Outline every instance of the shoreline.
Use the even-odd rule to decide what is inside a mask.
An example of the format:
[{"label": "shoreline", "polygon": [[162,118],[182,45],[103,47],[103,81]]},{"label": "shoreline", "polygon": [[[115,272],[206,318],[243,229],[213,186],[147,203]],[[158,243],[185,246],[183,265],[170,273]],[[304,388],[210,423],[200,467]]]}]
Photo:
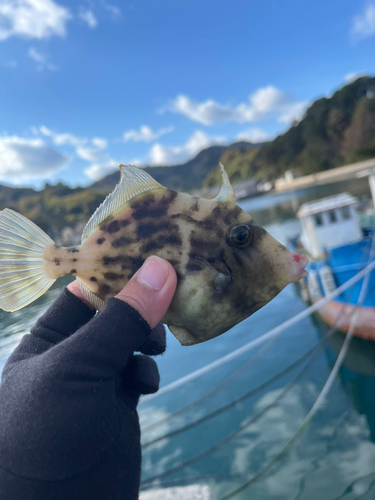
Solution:
[{"label": "shoreline", "polygon": [[[358,177],[359,173],[375,167],[375,158],[351,164],[321,172],[297,178],[289,181],[282,179],[277,179],[273,192],[281,192],[290,191],[302,188],[326,184],[348,180]],[[371,172],[365,173],[363,175],[367,175]]]}]

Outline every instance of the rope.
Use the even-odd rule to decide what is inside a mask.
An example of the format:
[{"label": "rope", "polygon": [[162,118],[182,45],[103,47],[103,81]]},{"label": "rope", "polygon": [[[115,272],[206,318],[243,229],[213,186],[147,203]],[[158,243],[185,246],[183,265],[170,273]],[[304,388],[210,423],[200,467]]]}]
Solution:
[{"label": "rope", "polygon": [[[314,351],[322,349],[324,345],[332,335],[340,326],[341,322],[347,319],[354,314],[353,310],[342,317],[341,314],[344,310],[346,304],[343,304],[337,316],[333,326],[329,329],[319,343],[309,350],[302,356],[259,386],[232,401],[226,405],[194,421],[179,429],[170,432],[152,440],[142,445],[142,449],[145,449],[154,444],[162,440],[172,437],[188,430],[216,416],[241,403],[250,397],[263,390],[277,380],[290,372],[300,364],[314,354]],[[169,419],[168,417],[176,416],[177,413],[183,413],[200,402],[204,398],[208,396],[206,395],[179,411],[174,413],[152,425],[147,428],[148,429]],[[243,366],[239,369],[241,370],[246,366]],[[253,357],[250,361],[254,361]],[[375,286],[370,289],[375,289]]]},{"label": "rope", "polygon": [[[274,400],[273,402],[263,408],[260,412],[224,438],[209,448],[191,458],[168,470],[151,477],[147,478],[141,482],[141,485],[150,483],[157,479],[171,475],[199,461],[212,453],[230,441],[240,432],[254,423],[270,409],[274,407],[297,382],[309,367],[314,360],[321,347],[336,330],[335,326],[330,328],[330,329],[324,337],[316,346],[303,356],[305,358],[309,353],[310,355],[307,363],[291,382],[288,384]],[[353,315],[353,311],[347,315],[348,316]]]},{"label": "rope", "polygon": [[[244,484],[229,494],[224,496],[219,500],[229,500],[245,490],[259,479],[286,455],[304,432],[324,401],[326,396],[331,388],[338,372],[343,362],[348,350],[352,338],[355,325],[358,314],[358,309],[356,308],[353,314],[348,331],[338,357],[330,374],[322,390],[308,414],[295,434],[278,454],[259,472]],[[373,263],[365,268],[366,272],[359,296],[357,306],[364,302],[370,274]],[[372,258],[375,247],[375,236],[373,236],[369,260]]]},{"label": "rope", "polygon": [[268,332],[230,353],[207,365],[161,388],[157,393],[146,396],[141,399],[139,406],[165,394],[184,385],[213,370],[229,362],[243,354],[248,352],[272,338],[278,335],[286,329],[312,314],[329,301],[335,298],[365,276],[375,268],[375,261],[374,261],[342,285],[328,295],[283,323],[272,329]]},{"label": "rope", "polygon": [[[240,432],[248,427],[255,422],[271,408],[273,408],[297,382],[305,372],[313,361],[321,346],[332,334],[337,329],[332,326],[323,339],[311,350],[313,351],[307,363],[296,376],[270,404],[265,407],[257,414],[223,439],[204,451],[184,462],[168,470],[148,478],[142,481],[141,485],[146,485],[156,480],[173,474],[195,463],[208,456],[221,447],[230,441]],[[348,333],[337,360],[326,383],[305,420],[295,435],[279,454],[263,469],[255,476],[228,496],[224,497],[219,500],[227,500],[231,498],[244,490],[270,469],[275,463],[279,461],[299,437],[317,411],[329,390],[346,354],[352,335],[358,312],[357,308],[346,316],[352,317]],[[369,277],[373,266],[366,266],[367,272],[363,283],[361,289],[357,306],[364,302]],[[183,431],[182,430],[174,431],[173,435]],[[372,249],[375,241],[375,236],[372,243]],[[191,428],[194,425],[190,424],[187,428]],[[217,414],[222,408],[212,414]],[[204,417],[200,421],[208,419]],[[158,441],[166,436],[154,441]],[[148,445],[154,444],[150,442]]]},{"label": "rope", "polygon": [[172,420],[173,420],[200,405],[220,392],[255,365],[275,343],[278,337],[271,338],[268,343],[254,356],[249,360],[248,360],[236,370],[227,377],[220,383],[208,392],[186,406],[145,427],[142,427],[142,434],[150,431],[155,428]]},{"label": "rope", "polygon": [[[220,383],[208,392],[186,406],[174,412],[169,414],[157,421],[152,423],[145,427],[142,427],[142,435],[168,422],[177,418],[205,402],[220,392],[226,387],[239,378],[244,373],[256,364],[272,347],[279,337],[277,335],[269,340],[265,346],[259,350],[255,356],[248,360],[236,370],[227,377]],[[335,319],[333,328],[339,326],[341,313],[345,310],[345,303],[343,303]],[[362,255],[360,265],[363,268],[366,264],[362,263],[364,255]],[[352,294],[352,290],[347,298],[349,301]],[[283,372],[279,372],[281,377]],[[373,286],[369,292],[373,290]],[[148,442],[145,446],[149,446]],[[349,317],[347,313],[346,317]],[[328,335],[331,332],[327,332]]]},{"label": "rope", "polygon": [[290,365],[259,386],[232,401],[226,405],[212,412],[207,414],[199,419],[194,421],[179,429],[170,432],[152,440],[146,443],[142,447],[143,450],[162,440],[172,437],[188,430],[212,418],[217,416],[235,406],[243,402],[250,397],[263,390],[277,380],[292,371],[300,364],[304,361],[309,358],[312,353],[319,347],[321,342],[326,340],[324,337],[319,343]]}]

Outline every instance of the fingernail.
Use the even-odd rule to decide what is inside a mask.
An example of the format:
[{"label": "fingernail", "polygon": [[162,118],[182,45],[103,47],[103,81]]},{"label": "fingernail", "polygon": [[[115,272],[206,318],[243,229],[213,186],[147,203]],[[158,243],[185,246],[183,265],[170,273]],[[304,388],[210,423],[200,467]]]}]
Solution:
[{"label": "fingernail", "polygon": [[160,290],[166,282],[168,275],[167,268],[161,259],[154,257],[149,257],[145,262],[139,271],[136,276],[139,282],[146,285],[156,291]]}]

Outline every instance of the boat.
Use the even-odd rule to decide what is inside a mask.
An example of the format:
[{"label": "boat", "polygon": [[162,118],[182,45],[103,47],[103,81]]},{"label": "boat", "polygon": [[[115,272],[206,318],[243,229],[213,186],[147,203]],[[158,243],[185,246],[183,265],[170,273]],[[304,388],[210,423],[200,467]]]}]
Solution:
[{"label": "boat", "polygon": [[[372,243],[375,232],[374,228],[361,227],[355,208],[358,202],[357,198],[348,193],[342,193],[302,204],[297,213],[297,217],[300,221],[302,229],[301,235],[291,241],[291,246],[297,251],[306,255],[311,260],[307,267],[308,273],[307,277],[300,281],[302,298],[311,303],[316,303],[355,275],[373,261],[375,256],[375,248],[371,251]],[[375,270],[370,273],[365,300],[358,304],[363,278],[333,300],[329,300],[319,309],[317,314],[330,326],[334,326],[340,331],[347,333],[350,325],[354,310],[358,310],[354,328],[353,335],[365,339],[375,341]]]}]

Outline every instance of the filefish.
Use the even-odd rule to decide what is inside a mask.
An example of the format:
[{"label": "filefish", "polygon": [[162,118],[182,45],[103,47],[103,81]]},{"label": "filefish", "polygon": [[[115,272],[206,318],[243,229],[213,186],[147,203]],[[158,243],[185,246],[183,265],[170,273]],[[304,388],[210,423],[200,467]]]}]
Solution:
[{"label": "filefish", "polygon": [[101,312],[107,299],[116,295],[141,266],[147,257],[156,255],[169,261],[177,273],[177,288],[171,304],[163,320],[182,345],[191,345],[206,341],[223,333],[261,308],[276,296],[285,286],[306,276],[307,258],[291,251],[272,237],[236,204],[235,195],[224,168],[221,164],[222,186],[218,196],[209,200],[165,188],[143,170],[133,166],[120,165],[121,175],[119,183],[90,218],[82,234],[81,245],[68,248],[56,245],[38,226],[13,210],[7,209],[0,212],[0,307],[6,311],[15,311],[31,303],[48,290],[57,278],[67,275],[75,276],[84,296]]}]

